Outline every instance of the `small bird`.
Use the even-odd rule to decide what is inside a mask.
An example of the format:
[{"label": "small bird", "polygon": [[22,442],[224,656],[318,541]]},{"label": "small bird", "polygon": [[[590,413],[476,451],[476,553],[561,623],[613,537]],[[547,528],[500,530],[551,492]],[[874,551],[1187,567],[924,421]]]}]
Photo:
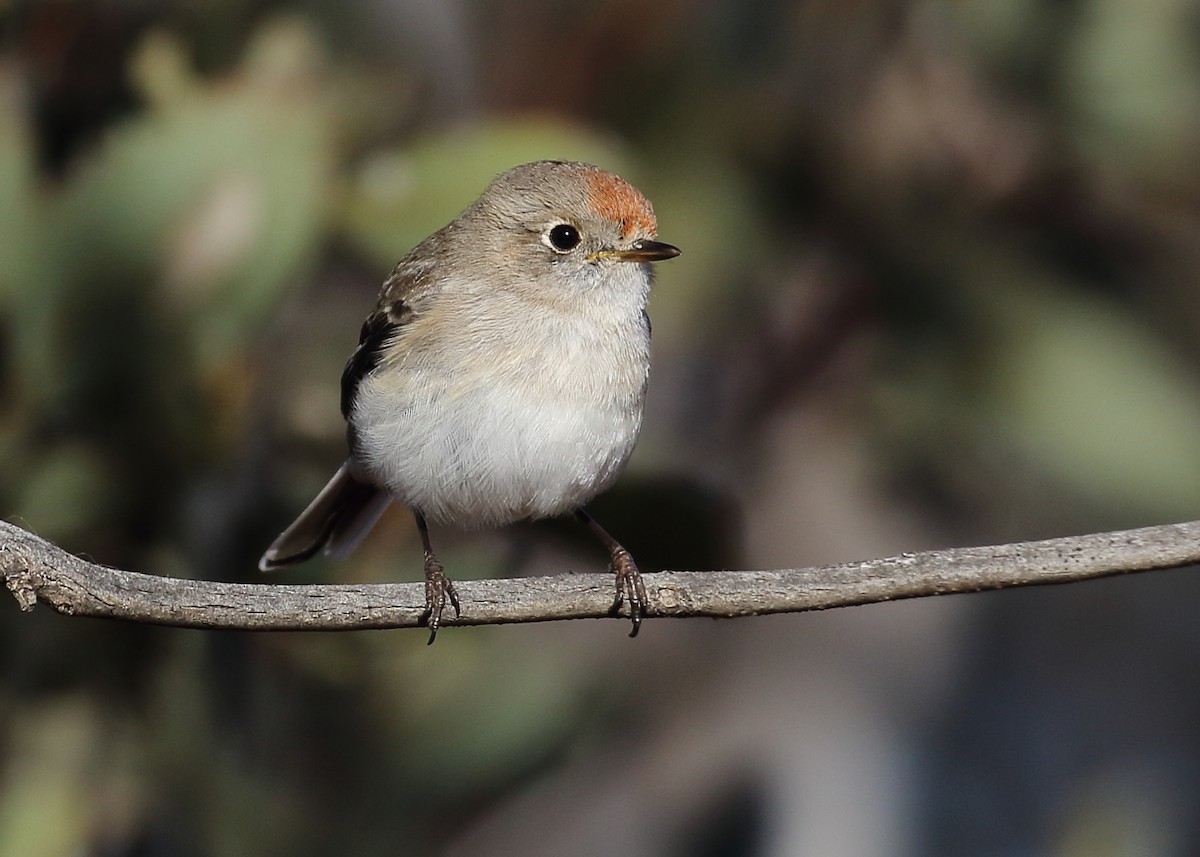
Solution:
[{"label": "small bird", "polygon": [[649,263],[678,256],[678,248],[656,240],[656,219],[648,199],[620,177],[588,164],[542,160],[516,167],[498,176],[456,219],[424,240],[397,264],[383,285],[376,309],[368,316],[341,378],[341,411],[347,423],[348,457],[325,488],[265,552],[258,565],[263,572],[307,560],[319,552],[343,558],[363,539],[392,500],[411,508],[424,549],[425,621],[434,642],[447,602],[461,615],[458,593],[432,550],[427,521],[465,528],[497,526],[572,513],[607,547],[616,581],[615,613],[628,598],[634,637],[649,606],[645,586],[633,557],[586,512],[583,506],[614,483],[630,458],[641,426],[650,364],[650,322],[645,308],[652,278]]}]

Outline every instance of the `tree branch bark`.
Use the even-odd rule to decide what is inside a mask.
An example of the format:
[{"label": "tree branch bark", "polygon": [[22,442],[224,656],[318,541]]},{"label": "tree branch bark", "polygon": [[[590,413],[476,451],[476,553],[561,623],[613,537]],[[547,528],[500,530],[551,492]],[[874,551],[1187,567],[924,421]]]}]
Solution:
[{"label": "tree branch bark", "polygon": [[[653,617],[729,617],[816,610],[926,596],[1075,581],[1200,563],[1200,521],[997,546],[939,550],[823,567],[758,571],[667,571],[645,575]],[[418,627],[422,623],[424,584],[305,585],[228,583],[163,577],[110,568],[83,560],[12,524],[0,521],[0,575],[25,611],[40,601],[67,615],[90,616],[192,628],[260,630],[346,630]],[[611,574],[587,573],[533,578],[455,581],[463,605],[462,618],[443,617],[443,625],[476,625],[606,617],[610,614],[615,586]]]}]

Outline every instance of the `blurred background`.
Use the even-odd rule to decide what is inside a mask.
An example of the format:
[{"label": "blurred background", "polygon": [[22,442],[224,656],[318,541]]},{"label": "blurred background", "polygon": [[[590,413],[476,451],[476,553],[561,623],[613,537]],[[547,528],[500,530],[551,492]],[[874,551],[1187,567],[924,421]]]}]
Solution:
[{"label": "blurred background", "polygon": [[[644,189],[682,258],[660,266],[651,305],[656,351],[645,431],[627,474],[592,510],[648,569],[795,567],[946,546],[995,543],[1200,518],[1200,4],[1183,0],[1019,0],[600,2],[41,0],[0,6],[0,515],[102,563],[170,575],[259,582],[255,560],[343,459],[339,374],[384,275],[415,242],[450,219],[505,167],[541,157],[591,160]],[[632,642],[624,620],[444,630],[430,649],[423,631],[324,635],[207,633],[67,618],[0,602],[0,855],[138,857],[253,855],[1180,855],[1200,852],[1200,583],[1188,569],[1084,584],[735,621],[650,621]],[[603,570],[604,554],[568,521],[477,534],[433,533],[451,577]],[[310,563],[278,577],[279,583],[417,580],[420,546],[405,510],[394,510],[350,561]]]}]

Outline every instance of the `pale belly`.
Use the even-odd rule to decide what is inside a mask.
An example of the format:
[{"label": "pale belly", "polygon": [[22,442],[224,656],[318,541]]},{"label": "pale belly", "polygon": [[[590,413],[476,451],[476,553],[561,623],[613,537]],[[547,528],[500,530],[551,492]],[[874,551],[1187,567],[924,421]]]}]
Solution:
[{"label": "pale belly", "polygon": [[[631,378],[627,395],[601,401],[554,391],[554,384],[489,383],[472,385],[431,373],[405,374],[401,388],[385,379],[364,379],[352,416],[356,439],[356,458],[372,479],[403,503],[417,508],[430,520],[466,527],[500,525],[523,519],[559,515],[579,508],[613,483],[629,458],[640,428],[645,375]],[[531,386],[544,390],[540,396],[531,392]]]}]

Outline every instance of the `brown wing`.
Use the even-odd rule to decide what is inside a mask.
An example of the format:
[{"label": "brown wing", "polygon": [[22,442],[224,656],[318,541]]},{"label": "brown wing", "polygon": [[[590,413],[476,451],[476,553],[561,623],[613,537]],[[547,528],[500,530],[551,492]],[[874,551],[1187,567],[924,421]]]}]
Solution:
[{"label": "brown wing", "polygon": [[347,362],[342,374],[341,387],[341,411],[344,418],[349,419],[354,399],[361,381],[377,367],[387,347],[391,344],[403,325],[412,316],[401,300],[390,308],[377,310],[367,318],[361,328],[358,346]]},{"label": "brown wing", "polygon": [[422,257],[416,252],[421,249],[420,245],[398,264],[383,284],[378,307],[364,322],[360,331],[359,343],[343,370],[341,386],[341,413],[348,420],[359,385],[364,378],[376,369],[385,351],[399,333],[401,328],[414,318],[413,303],[425,293],[431,265],[417,260]]}]

